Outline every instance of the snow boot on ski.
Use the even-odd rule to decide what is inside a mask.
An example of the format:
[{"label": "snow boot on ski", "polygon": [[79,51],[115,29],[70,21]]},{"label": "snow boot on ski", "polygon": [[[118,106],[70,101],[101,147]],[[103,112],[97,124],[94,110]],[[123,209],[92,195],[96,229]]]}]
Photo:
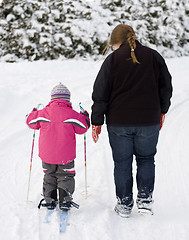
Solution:
[{"label": "snow boot on ski", "polygon": [[56,208],[57,202],[58,201],[53,201],[49,203],[41,203],[46,200],[44,199],[42,199],[39,204],[38,206],[39,210],[41,206],[44,207],[45,207],[50,210],[52,210]]},{"label": "snow boot on ski", "polygon": [[79,205],[76,203],[72,201],[62,201],[64,202],[59,202],[59,206],[60,210],[69,210],[73,207],[77,208],[78,209],[79,209]]},{"label": "snow boot on ski", "polygon": [[62,210],[70,210],[71,206],[71,204],[70,201],[71,203],[72,198],[71,194],[69,194],[63,189],[59,188],[59,208]]},{"label": "snow boot on ski", "polygon": [[[39,209],[42,205],[42,207],[46,207],[47,209],[52,210],[56,208],[57,202],[57,191],[56,189],[52,191],[50,195],[50,197],[46,197],[41,200],[38,206]],[[41,203],[44,201],[46,201],[46,203]]]},{"label": "snow boot on ski", "polygon": [[47,207],[47,209],[52,210],[56,208],[56,202],[54,201],[50,203],[48,203],[42,204],[43,207]]},{"label": "snow boot on ski", "polygon": [[60,210],[70,210],[72,206],[73,207],[74,207],[78,209],[79,207],[80,206],[71,200],[73,199],[71,194],[67,193],[64,189],[59,189],[59,206]]},{"label": "snow boot on ski", "polygon": [[65,202],[59,202],[59,206],[60,210],[70,210],[72,206],[70,202],[69,202],[63,201]]}]

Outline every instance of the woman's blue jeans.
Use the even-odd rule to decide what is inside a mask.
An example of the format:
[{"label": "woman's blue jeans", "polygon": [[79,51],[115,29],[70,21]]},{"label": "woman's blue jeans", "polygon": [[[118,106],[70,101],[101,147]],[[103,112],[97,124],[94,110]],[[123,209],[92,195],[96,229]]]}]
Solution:
[{"label": "woman's blue jeans", "polygon": [[132,167],[133,157],[135,154],[137,166],[137,172],[136,176],[138,192],[137,199],[138,200],[142,199],[152,201],[152,195],[154,188],[155,174],[155,170],[154,157],[156,153],[156,148],[158,140],[159,132],[159,124],[155,125],[149,126],[114,126],[108,125],[107,127],[109,136],[109,140],[112,150],[113,157],[114,163],[114,177],[116,189],[116,195],[118,199],[121,203],[132,207],[133,203],[133,180]]}]

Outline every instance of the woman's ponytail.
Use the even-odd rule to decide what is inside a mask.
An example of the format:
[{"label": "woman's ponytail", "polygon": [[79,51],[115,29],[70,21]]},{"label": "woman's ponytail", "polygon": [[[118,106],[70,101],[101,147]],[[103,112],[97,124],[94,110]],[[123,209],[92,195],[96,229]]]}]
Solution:
[{"label": "woman's ponytail", "polygon": [[113,30],[111,34],[111,36],[109,46],[116,44],[122,43],[126,41],[127,41],[130,47],[131,51],[131,56],[133,63],[139,63],[137,59],[135,54],[136,44],[135,40],[137,39],[137,38],[133,29],[133,28],[128,25],[122,24],[118,24]]},{"label": "woman's ponytail", "polygon": [[136,41],[136,35],[134,34],[135,35],[132,34],[127,40],[131,49],[131,56],[133,63],[138,63],[139,64],[138,60],[137,59],[135,54],[136,44],[135,39]]}]

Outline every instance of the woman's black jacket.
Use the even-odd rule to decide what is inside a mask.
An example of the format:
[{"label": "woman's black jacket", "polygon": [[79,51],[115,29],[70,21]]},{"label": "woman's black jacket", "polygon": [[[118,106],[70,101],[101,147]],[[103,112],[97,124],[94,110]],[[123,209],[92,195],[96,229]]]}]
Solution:
[{"label": "woman's black jacket", "polygon": [[103,63],[95,81],[93,89],[92,98],[94,102],[92,106],[92,113],[91,120],[93,125],[102,125],[104,122],[104,116],[106,116],[106,123],[112,125],[131,125],[136,126],[147,125],[151,125],[160,123],[160,117],[161,113],[166,114],[170,106],[170,99],[172,95],[172,90],[171,77],[163,57],[156,51],[142,45],[136,40],[136,45],[135,54],[139,63],[133,63],[131,57],[131,50],[128,44],[123,44],[115,51],[108,56]]}]

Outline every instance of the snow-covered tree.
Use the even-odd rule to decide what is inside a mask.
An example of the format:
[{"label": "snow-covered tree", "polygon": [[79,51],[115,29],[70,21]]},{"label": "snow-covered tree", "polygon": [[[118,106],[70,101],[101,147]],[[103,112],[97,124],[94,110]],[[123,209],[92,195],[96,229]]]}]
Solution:
[{"label": "snow-covered tree", "polygon": [[95,59],[100,54],[105,46],[111,32],[114,27],[120,23],[130,24],[135,30],[139,40],[144,44],[156,48],[166,57],[189,55],[189,22],[189,4],[182,0],[114,0],[37,0],[3,0],[0,5],[0,59],[11,62],[21,59],[27,59],[31,61],[42,59],[46,60],[49,59],[83,57],[93,56]]}]

